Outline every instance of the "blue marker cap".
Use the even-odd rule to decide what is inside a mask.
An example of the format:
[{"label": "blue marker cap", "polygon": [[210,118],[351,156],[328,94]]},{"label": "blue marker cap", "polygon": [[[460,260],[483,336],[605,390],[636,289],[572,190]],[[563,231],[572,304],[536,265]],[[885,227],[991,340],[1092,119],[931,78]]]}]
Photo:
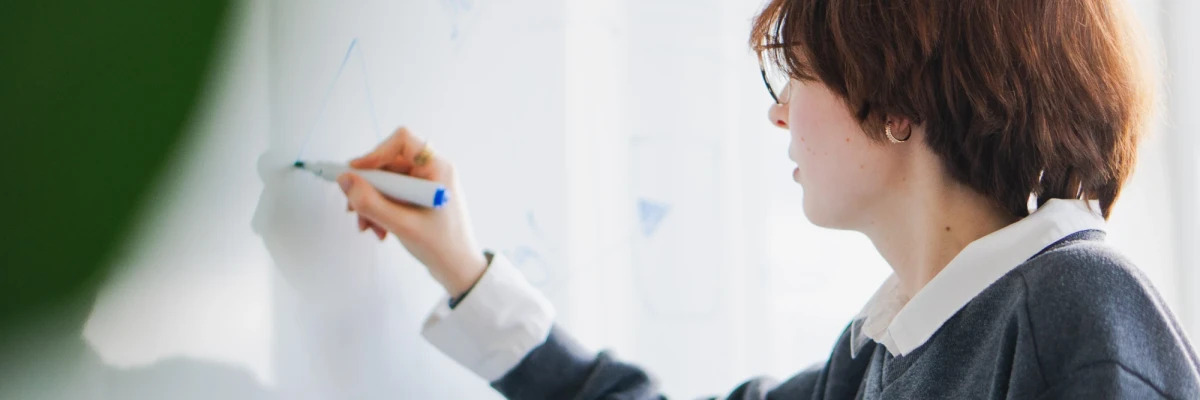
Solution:
[{"label": "blue marker cap", "polygon": [[449,196],[445,188],[438,188],[434,195],[433,204],[433,208],[438,208],[442,206],[449,201]]}]

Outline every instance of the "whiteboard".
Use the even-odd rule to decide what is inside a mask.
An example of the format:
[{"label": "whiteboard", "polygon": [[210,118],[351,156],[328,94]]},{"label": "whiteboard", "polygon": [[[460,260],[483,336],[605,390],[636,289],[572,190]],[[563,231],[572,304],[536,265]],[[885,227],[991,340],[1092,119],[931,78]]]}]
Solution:
[{"label": "whiteboard", "polygon": [[395,398],[485,398],[497,396],[482,381],[437,352],[418,335],[419,324],[440,294],[421,268],[391,240],[380,248],[369,235],[358,233],[336,186],[290,168],[294,159],[343,161],[365,153],[397,126],[406,125],[431,142],[443,156],[460,161],[463,185],[469,192],[454,195],[471,203],[477,226],[501,228],[502,236],[480,231],[481,239],[502,249],[520,240],[527,210],[538,209],[541,216],[553,209],[541,205],[562,203],[562,136],[562,94],[554,89],[561,84],[562,46],[553,45],[562,28],[558,5],[544,1],[500,3],[458,0],[431,2],[275,2],[270,8],[269,56],[270,136],[266,153],[258,163],[265,186],[254,223],[282,276],[275,298],[275,366],[278,391],[286,398]]}]

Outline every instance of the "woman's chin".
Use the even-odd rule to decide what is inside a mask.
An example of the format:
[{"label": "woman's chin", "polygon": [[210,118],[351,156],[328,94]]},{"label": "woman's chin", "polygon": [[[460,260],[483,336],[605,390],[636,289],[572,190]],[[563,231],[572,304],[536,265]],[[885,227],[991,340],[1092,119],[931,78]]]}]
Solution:
[{"label": "woman's chin", "polygon": [[803,200],[803,208],[805,216],[812,224],[823,228],[836,229],[847,229],[844,219],[840,217],[842,213],[835,207],[829,207],[832,205],[836,206],[836,203],[823,202],[805,193]]}]

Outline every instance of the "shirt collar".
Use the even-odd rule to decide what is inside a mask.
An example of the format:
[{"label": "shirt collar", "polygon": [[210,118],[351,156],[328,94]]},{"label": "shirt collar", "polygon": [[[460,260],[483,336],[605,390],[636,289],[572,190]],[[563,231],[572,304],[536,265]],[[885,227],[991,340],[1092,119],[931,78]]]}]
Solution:
[{"label": "shirt collar", "polygon": [[851,356],[856,357],[861,348],[869,341],[873,340],[883,345],[893,356],[908,354],[925,343],[948,319],[994,282],[1045,248],[1071,234],[1084,230],[1103,229],[1104,223],[1096,201],[1051,199],[1027,217],[970,243],[957,255],[935,277],[910,299],[905,297],[894,274],[885,281],[855,318],[850,329]]}]

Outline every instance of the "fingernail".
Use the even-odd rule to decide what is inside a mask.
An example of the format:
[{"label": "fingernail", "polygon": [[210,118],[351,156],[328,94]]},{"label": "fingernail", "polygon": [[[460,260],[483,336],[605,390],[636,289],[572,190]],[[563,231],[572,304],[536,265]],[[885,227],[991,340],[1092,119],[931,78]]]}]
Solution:
[{"label": "fingernail", "polygon": [[340,186],[345,193],[351,188],[352,184],[352,180],[347,176],[342,176],[337,179]]}]

